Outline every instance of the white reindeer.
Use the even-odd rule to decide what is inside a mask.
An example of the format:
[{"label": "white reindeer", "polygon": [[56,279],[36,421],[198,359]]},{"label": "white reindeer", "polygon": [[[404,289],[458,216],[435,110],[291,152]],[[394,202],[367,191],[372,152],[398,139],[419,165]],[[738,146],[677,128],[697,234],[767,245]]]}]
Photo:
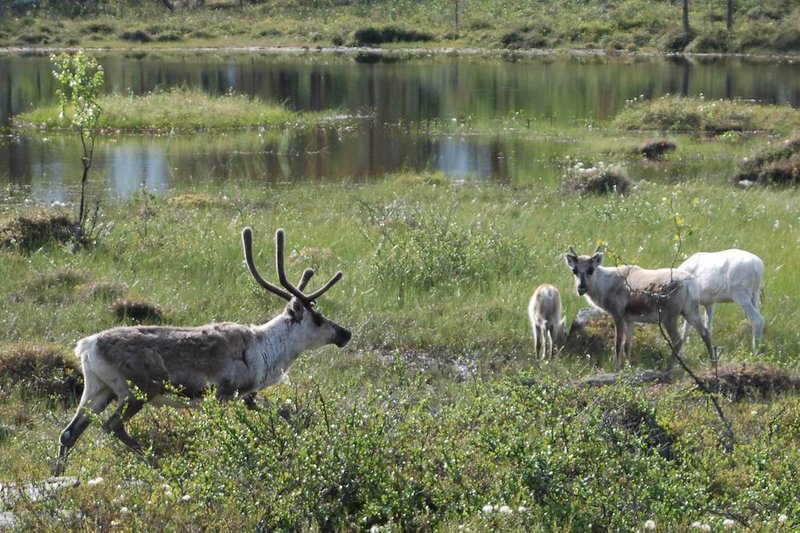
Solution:
[{"label": "white reindeer", "polygon": [[[737,249],[730,249],[717,252],[697,252],[677,267],[692,274],[697,278],[700,288],[699,302],[706,310],[706,326],[711,332],[715,303],[736,302],[750,319],[752,331],[752,350],[755,354],[763,332],[764,320],[759,312],[760,304],[760,293],[763,281],[764,269],[763,261],[757,256],[749,252]],[[688,331],[688,326],[684,323],[683,332],[684,339]]]},{"label": "white reindeer", "polygon": [[528,312],[533,332],[534,355],[538,356],[541,348],[541,359],[552,356],[555,347],[562,345],[565,334],[566,317],[562,317],[562,307],[559,290],[551,284],[541,284],[535,289],[528,306]]},{"label": "white reindeer", "polygon": [[75,353],[81,360],[85,386],[76,414],[61,434],[59,453],[54,472],[57,476],[64,468],[68,452],[91,422],[90,413],[99,414],[116,398],[118,408],[102,426],[135,451],[141,447],[125,430],[124,423],[140,411],[147,401],[157,405],[174,403],[168,395],[176,393],[195,400],[212,387],[219,398],[224,400],[240,396],[253,408],[255,392],[281,381],[299,355],[304,351],[330,344],[343,348],[351,338],[351,332],[320,314],[315,308],[315,301],[343,276],[339,271],[320,289],[310,294],[302,292],[313,274],[313,269],[306,269],[297,287],[287,280],[284,269],[284,233],[280,228],[276,233],[276,264],[282,289],[264,280],[258,272],[253,261],[251,229],[246,227],[242,233],[245,260],[250,273],[262,287],[288,301],[283,312],[263,325],[245,325],[227,322],[195,327],[138,326],[112,328],[82,339],[76,344]]},{"label": "white reindeer", "polygon": [[712,358],[714,354],[709,333],[700,315],[699,304],[700,291],[698,282],[692,275],[679,269],[667,268],[648,270],[636,266],[606,267],[601,266],[603,255],[598,247],[592,256],[576,254],[571,245],[565,258],[574,275],[578,294],[586,296],[589,302],[610,314],[615,324],[615,345],[616,369],[620,371],[624,355],[630,359],[633,332],[631,323],[659,323],[668,335],[673,355],[677,355],[683,342],[683,338],[678,327],[678,318],[682,315],[700,334]]}]

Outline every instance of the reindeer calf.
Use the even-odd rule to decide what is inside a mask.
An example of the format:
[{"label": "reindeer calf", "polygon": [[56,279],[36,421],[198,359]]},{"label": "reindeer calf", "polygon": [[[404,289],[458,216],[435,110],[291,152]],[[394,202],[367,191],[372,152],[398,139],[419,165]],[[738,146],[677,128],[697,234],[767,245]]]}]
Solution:
[{"label": "reindeer calf", "polygon": [[535,289],[528,306],[528,313],[533,332],[534,354],[538,357],[541,345],[541,358],[551,357],[555,348],[562,345],[565,334],[566,317],[562,317],[562,307],[559,290],[551,284],[541,284]]}]

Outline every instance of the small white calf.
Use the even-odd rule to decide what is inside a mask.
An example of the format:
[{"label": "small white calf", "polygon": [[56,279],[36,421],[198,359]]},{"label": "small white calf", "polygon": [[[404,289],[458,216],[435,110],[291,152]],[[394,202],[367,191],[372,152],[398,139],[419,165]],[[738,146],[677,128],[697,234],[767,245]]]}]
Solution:
[{"label": "small white calf", "polygon": [[566,318],[562,316],[562,308],[559,290],[551,284],[542,284],[536,288],[529,302],[528,312],[533,332],[534,354],[539,356],[539,348],[541,345],[541,359],[552,356],[555,347],[561,346],[565,335]]},{"label": "small white calf", "polygon": [[[757,255],[738,249],[730,249],[717,252],[702,252],[694,254],[681,264],[678,268],[692,274],[697,278],[700,289],[699,303],[706,309],[706,327],[711,331],[715,305],[717,303],[736,302],[750,319],[752,331],[751,348],[755,352],[762,336],[764,320],[759,312],[760,304],[760,293],[763,281],[764,267],[763,261]],[[684,323],[683,336],[687,336],[688,326]]]}]

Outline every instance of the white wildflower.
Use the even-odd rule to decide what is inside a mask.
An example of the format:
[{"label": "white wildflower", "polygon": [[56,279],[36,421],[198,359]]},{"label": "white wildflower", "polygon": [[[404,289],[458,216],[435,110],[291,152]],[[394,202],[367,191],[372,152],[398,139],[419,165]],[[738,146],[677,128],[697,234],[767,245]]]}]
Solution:
[{"label": "white wildflower", "polygon": [[488,514],[493,512],[494,508],[491,504],[487,504],[482,507],[482,512]]},{"label": "white wildflower", "polygon": [[503,514],[511,514],[513,513],[512,509],[508,506],[507,505],[503,505],[499,507],[498,512],[502,513]]},{"label": "white wildflower", "polygon": [[131,512],[129,508],[125,506],[124,506],[119,509],[120,515],[124,515],[123,516],[130,514],[130,512]]},{"label": "white wildflower", "polygon": [[735,527],[736,523],[733,519],[727,518],[725,519],[724,519],[722,523],[723,527],[727,529],[731,529]]},{"label": "white wildflower", "polygon": [[192,497],[188,494],[184,494],[180,499],[182,502],[186,502],[190,500],[191,498]]},{"label": "white wildflower", "polygon": [[656,524],[654,520],[648,520],[644,522],[643,527],[646,530],[655,530],[656,528]]},{"label": "white wildflower", "polygon": [[101,477],[97,477],[87,481],[87,485],[90,486],[95,486],[101,484],[105,480]]},{"label": "white wildflower", "polygon": [[788,520],[788,516],[786,514],[782,514],[778,516],[778,522],[782,524],[786,522]]}]

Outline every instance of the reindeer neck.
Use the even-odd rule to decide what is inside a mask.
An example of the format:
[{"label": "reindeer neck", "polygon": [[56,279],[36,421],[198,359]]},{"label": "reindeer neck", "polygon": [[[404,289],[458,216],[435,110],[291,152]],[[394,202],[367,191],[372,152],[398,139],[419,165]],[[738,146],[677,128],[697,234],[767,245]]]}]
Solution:
[{"label": "reindeer neck", "polygon": [[282,313],[265,324],[253,327],[256,333],[256,340],[251,350],[254,356],[257,371],[259,386],[263,387],[280,382],[302,351],[299,335],[299,328],[297,323],[291,321],[289,317]]}]

